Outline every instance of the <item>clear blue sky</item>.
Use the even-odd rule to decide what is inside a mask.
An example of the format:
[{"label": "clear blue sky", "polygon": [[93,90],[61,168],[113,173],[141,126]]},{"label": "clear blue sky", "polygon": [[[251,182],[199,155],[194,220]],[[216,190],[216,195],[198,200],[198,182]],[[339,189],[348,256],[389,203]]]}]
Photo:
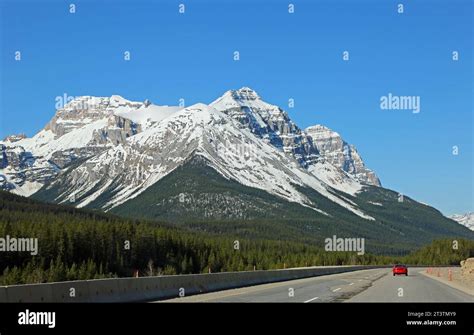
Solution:
[{"label": "clear blue sky", "polygon": [[[439,208],[445,214],[473,211],[473,53],[473,6],[471,0],[419,1],[221,1],[182,0],[178,1],[23,1],[1,0],[1,119],[0,136],[21,132],[31,136],[44,126],[54,113],[55,97],[65,94],[107,96],[119,94],[129,99],[142,101],[147,98],[157,104],[177,105],[179,97],[185,98],[187,105],[198,102],[209,103],[227,90],[248,86],[254,89],[267,101],[282,106],[301,127],[323,124],[341,133],[347,141],[356,145],[368,166],[377,172],[384,185]],[[389,94],[421,96],[421,113],[415,114],[406,110],[380,110],[380,96]],[[178,3],[186,4],[186,14],[178,14]],[[344,63],[341,53],[346,50],[350,52],[350,60]],[[404,14],[397,14],[398,2],[405,3]],[[295,109],[286,108],[289,97],[295,99]],[[288,2],[295,3],[295,14],[288,14]],[[452,50],[459,50],[459,62],[452,61]],[[70,2],[76,3],[76,14],[68,13]],[[17,49],[23,54],[20,63],[13,59]],[[459,145],[459,156],[452,156],[452,145]],[[124,51],[131,51],[131,60],[127,63],[123,58]],[[241,61],[233,62],[233,53],[240,51]]]}]

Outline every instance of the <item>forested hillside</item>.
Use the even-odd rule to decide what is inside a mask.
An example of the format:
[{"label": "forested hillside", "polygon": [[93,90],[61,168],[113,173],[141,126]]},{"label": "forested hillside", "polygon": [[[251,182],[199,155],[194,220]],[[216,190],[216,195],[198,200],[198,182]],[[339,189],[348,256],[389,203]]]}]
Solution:
[{"label": "forested hillside", "polygon": [[[319,246],[285,241],[236,238],[232,236],[193,232],[188,230],[174,228],[164,223],[145,222],[125,219],[92,211],[77,209],[72,207],[48,204],[0,191],[0,237],[17,237],[38,238],[39,251],[36,257],[27,252],[0,252],[0,284],[4,285],[98,278],[132,276],[134,271],[138,271],[140,276],[166,274],[200,273],[205,272],[234,271],[266,269],[320,265],[369,264],[390,264],[401,260],[393,257],[366,254],[358,257],[355,253],[335,252],[326,252]],[[429,249],[424,249],[405,259],[420,264],[426,261],[455,264],[470,254],[474,256],[474,241],[460,240],[458,250],[453,251],[448,242],[439,242]],[[440,257],[433,257],[433,253],[438,253]]]}]

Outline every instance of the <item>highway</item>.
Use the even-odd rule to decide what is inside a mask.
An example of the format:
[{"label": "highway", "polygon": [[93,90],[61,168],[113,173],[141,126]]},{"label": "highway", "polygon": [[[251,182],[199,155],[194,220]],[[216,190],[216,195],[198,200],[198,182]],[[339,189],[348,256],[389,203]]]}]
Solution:
[{"label": "highway", "polygon": [[271,302],[308,303],[331,302],[474,302],[474,296],[470,295],[431,278],[421,273],[425,268],[409,268],[409,276],[392,276],[390,268],[357,271],[268,284],[228,290],[167,300],[161,302]]}]

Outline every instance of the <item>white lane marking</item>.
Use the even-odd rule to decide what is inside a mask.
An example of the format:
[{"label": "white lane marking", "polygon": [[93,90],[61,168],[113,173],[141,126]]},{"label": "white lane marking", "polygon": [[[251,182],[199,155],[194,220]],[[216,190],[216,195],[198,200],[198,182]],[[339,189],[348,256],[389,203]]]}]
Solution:
[{"label": "white lane marking", "polygon": [[315,300],[319,298],[320,297],[316,297],[311,299],[310,299],[306,301],[304,301],[304,303],[308,303]]},{"label": "white lane marking", "polygon": [[348,285],[351,286],[355,283],[352,282]]},{"label": "white lane marking", "polygon": [[361,279],[357,280],[360,282],[363,280]]},{"label": "white lane marking", "polygon": [[331,292],[336,292],[342,289],[340,288],[338,288],[334,290]]}]

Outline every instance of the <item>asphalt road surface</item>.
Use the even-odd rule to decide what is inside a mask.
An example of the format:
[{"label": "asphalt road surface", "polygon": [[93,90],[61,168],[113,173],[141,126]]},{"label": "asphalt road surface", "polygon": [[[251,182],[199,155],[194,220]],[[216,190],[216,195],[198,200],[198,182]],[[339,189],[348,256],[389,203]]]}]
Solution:
[{"label": "asphalt road surface", "polygon": [[289,281],[228,290],[167,300],[164,302],[284,302],[307,303],[330,302],[474,302],[474,297],[426,276],[420,273],[425,268],[409,268],[409,276],[392,276],[391,269],[384,268],[358,271]]}]

